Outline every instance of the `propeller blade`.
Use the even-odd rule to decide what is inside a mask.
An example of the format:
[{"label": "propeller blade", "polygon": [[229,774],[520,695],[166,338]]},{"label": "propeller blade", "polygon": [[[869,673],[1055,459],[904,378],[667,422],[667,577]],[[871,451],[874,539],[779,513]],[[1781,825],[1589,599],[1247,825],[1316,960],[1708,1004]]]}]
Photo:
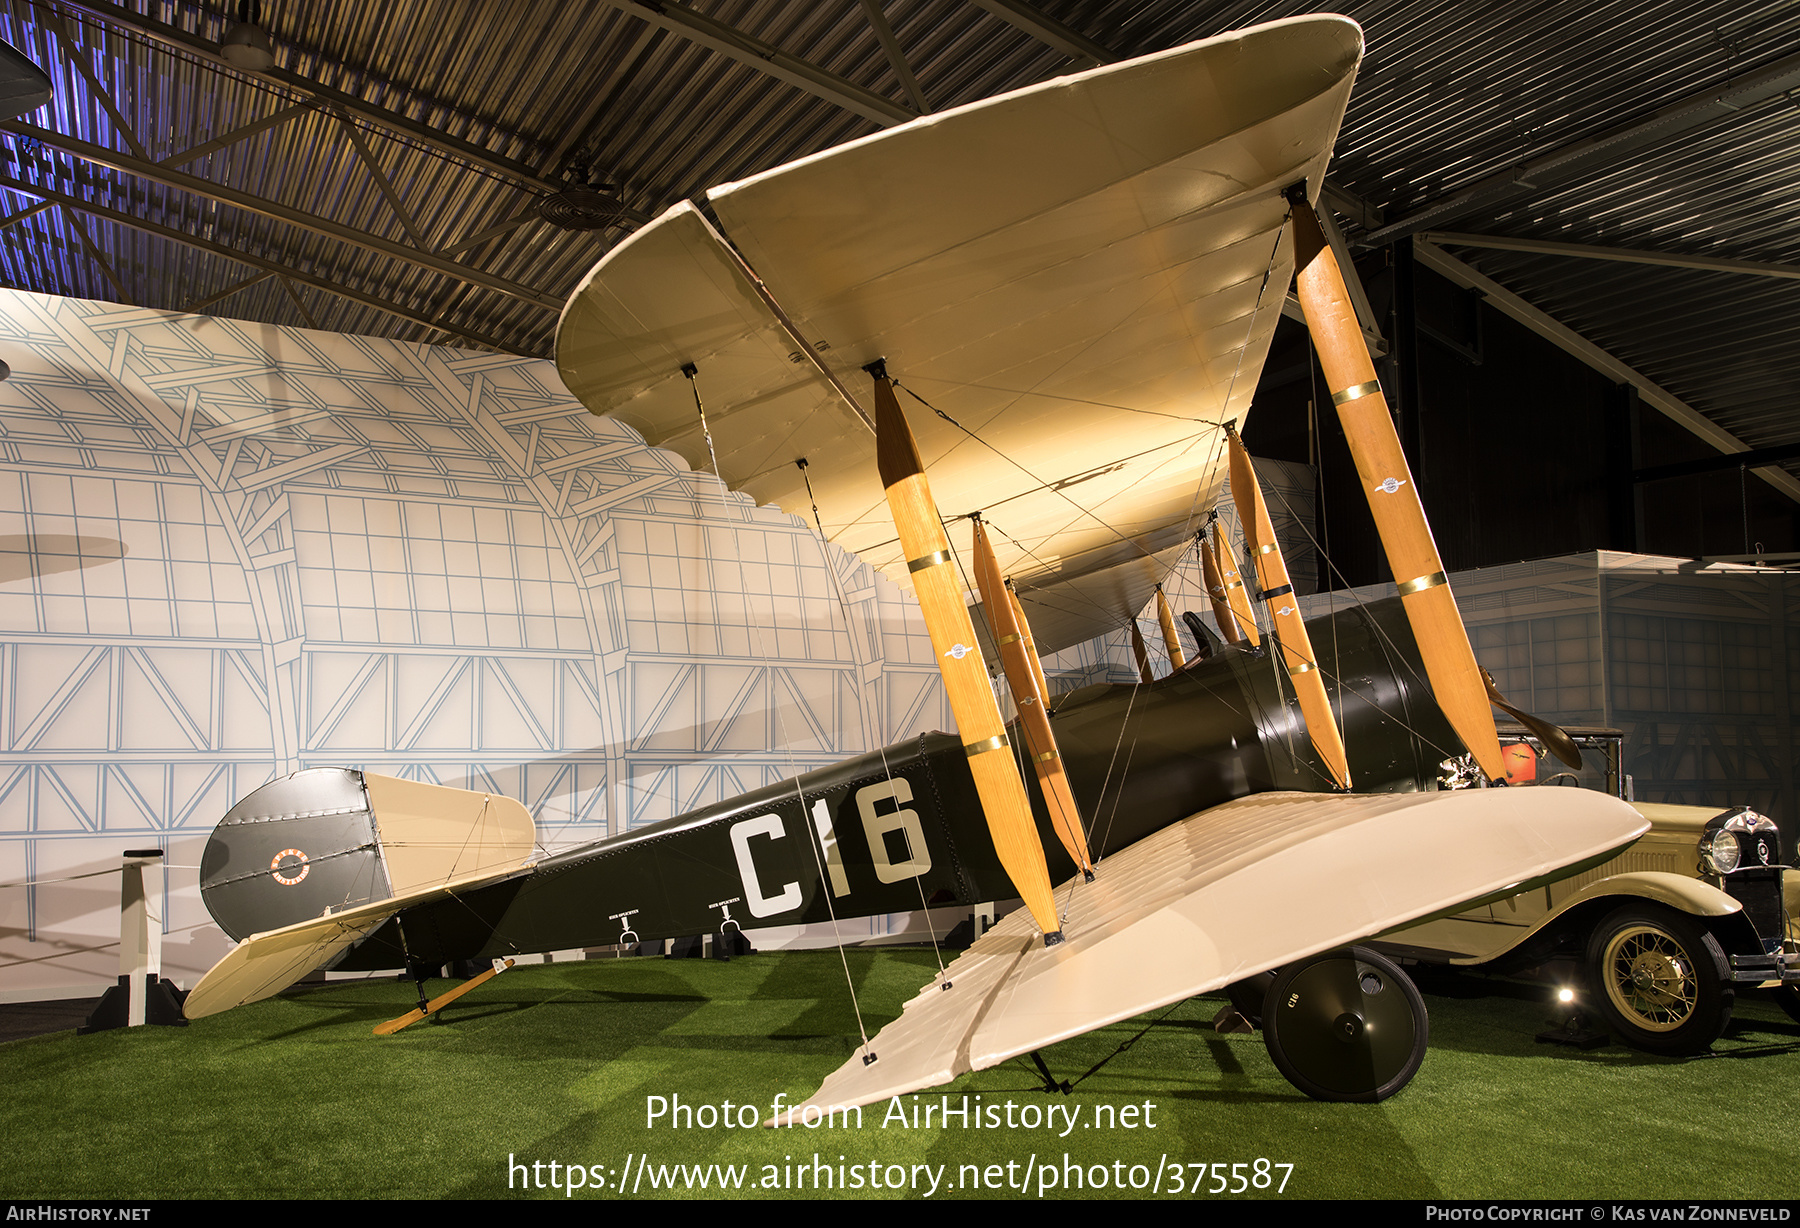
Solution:
[{"label": "propeller blade", "polygon": [[1556,725],[1533,716],[1512,705],[1501,696],[1489,671],[1483,667],[1480,671],[1489,701],[1527,728],[1549,750],[1569,768],[1579,770],[1583,761],[1580,750],[1566,732]]}]

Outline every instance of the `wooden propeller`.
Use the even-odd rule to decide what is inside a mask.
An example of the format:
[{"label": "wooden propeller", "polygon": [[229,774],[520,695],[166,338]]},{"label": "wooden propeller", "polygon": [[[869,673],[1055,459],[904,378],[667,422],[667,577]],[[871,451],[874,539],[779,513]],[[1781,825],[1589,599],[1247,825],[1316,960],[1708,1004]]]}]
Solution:
[{"label": "wooden propeller", "polygon": [[1534,734],[1559,760],[1572,769],[1580,770],[1583,760],[1580,750],[1566,732],[1558,726],[1527,713],[1509,703],[1498,691],[1490,672],[1482,667],[1481,674],[1490,703],[1510,715]]}]

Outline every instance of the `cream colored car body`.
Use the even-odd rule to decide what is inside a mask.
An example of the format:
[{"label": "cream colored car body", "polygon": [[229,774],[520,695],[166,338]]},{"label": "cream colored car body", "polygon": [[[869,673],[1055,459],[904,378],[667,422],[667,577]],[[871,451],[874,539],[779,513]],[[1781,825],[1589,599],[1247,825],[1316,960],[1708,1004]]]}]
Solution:
[{"label": "cream colored car body", "polygon": [[[1699,851],[1700,836],[1707,823],[1728,808],[1633,802],[1633,806],[1652,824],[1650,831],[1617,856],[1581,874],[1459,914],[1388,933],[1378,945],[1402,955],[1459,965],[1477,965],[1499,960],[1597,902],[1605,909],[1636,897],[1700,918],[1719,918],[1742,912],[1742,905],[1725,892],[1717,879],[1702,872]],[[1800,891],[1800,875],[1784,883],[1784,900],[1792,928]]]}]

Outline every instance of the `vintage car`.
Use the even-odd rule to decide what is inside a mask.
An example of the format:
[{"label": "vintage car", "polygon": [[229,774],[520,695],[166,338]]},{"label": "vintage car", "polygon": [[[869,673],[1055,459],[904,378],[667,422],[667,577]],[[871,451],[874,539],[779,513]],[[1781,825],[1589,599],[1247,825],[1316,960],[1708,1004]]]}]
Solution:
[{"label": "vintage car", "polygon": [[[1725,808],[1632,802],[1652,824],[1651,830],[1615,858],[1575,876],[1464,912],[1395,931],[1372,945],[1404,959],[1505,972],[1534,968],[1566,970],[1572,960],[1580,973],[1571,986],[1626,1044],[1657,1054],[1690,1055],[1706,1051],[1728,1025],[1739,988],[1768,985],[1789,1014],[1800,1021],[1800,960],[1794,940],[1800,881],[1786,885],[1782,837],[1773,821],[1746,806]],[[1520,726],[1502,726],[1502,741],[1531,748],[1530,761],[1515,788],[1602,787],[1631,802],[1630,781],[1621,770],[1621,734],[1614,729],[1568,729],[1585,763],[1580,772],[1554,770],[1556,760],[1543,757],[1537,739]]]}]

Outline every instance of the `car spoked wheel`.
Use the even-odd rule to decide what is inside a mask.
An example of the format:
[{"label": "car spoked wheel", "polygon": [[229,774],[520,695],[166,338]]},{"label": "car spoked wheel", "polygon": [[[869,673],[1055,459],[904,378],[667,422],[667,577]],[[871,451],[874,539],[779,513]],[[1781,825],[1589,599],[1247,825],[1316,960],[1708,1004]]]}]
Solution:
[{"label": "car spoked wheel", "polygon": [[1370,949],[1357,947],[1320,954],[1282,968],[1271,982],[1262,1012],[1263,1036],[1272,1060],[1290,1082],[1310,1096],[1319,1100],[1377,1102],[1395,1094],[1410,1081],[1422,1063],[1428,1039],[1428,1020],[1423,999],[1414,985],[1395,964]]},{"label": "car spoked wheel", "polygon": [[1721,1035],[1728,1023],[1736,995],[1729,979],[1729,964],[1716,937],[1685,915],[1652,905],[1632,905],[1613,912],[1591,933],[1587,950],[1587,969],[1596,1004],[1625,1043],[1653,1053],[1682,1056],[1703,1052]]}]

